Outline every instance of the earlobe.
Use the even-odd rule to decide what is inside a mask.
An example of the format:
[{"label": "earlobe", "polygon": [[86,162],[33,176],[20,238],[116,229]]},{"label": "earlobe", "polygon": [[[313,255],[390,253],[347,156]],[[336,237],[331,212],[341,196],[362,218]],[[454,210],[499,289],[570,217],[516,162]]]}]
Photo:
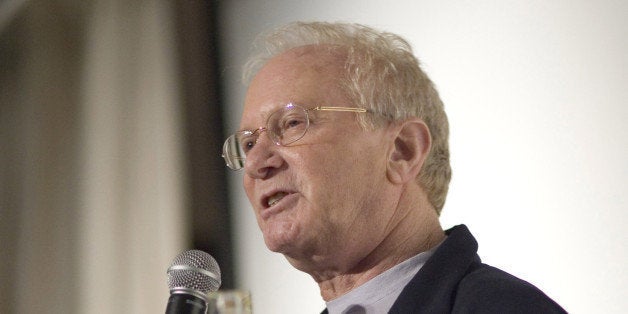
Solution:
[{"label": "earlobe", "polygon": [[415,180],[419,173],[430,150],[431,142],[431,137],[428,126],[421,119],[415,118],[411,118],[404,121],[398,126],[391,150],[388,162],[388,177],[390,181],[397,184],[401,184]]}]

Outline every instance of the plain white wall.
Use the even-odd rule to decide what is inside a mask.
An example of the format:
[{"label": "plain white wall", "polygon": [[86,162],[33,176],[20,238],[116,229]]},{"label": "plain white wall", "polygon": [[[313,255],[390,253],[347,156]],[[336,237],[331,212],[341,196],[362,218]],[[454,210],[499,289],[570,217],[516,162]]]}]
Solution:
[{"label": "plain white wall", "polygon": [[[534,283],[572,313],[621,313],[628,310],[626,281],[627,237],[626,192],[628,188],[628,167],[625,160],[628,152],[628,87],[628,29],[626,1],[488,1],[332,1],[243,0],[224,3],[222,21],[227,105],[227,133],[237,129],[245,87],[239,81],[241,67],[252,39],[259,31],[294,20],[317,20],[358,22],[400,34],[410,41],[428,73],[436,84],[445,103],[451,125],[451,148],[454,176],[441,220],[446,228],[461,223],[467,224],[478,239],[483,260]],[[236,209],[237,276],[240,288],[252,290],[255,313],[318,313],[324,306],[315,283],[309,276],[293,269],[282,256],[267,251],[241,186],[241,173],[230,177]]]}]

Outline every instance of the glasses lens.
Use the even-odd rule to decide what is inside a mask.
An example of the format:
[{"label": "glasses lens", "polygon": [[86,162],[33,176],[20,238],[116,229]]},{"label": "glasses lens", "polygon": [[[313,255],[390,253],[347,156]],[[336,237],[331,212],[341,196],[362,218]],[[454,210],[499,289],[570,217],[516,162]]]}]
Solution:
[{"label": "glasses lens", "polygon": [[309,127],[309,121],[307,111],[303,108],[296,105],[290,104],[275,112],[269,117],[268,124],[269,135],[275,144],[288,145],[302,138]]},{"label": "glasses lens", "polygon": [[223,157],[228,167],[234,170],[238,170],[243,168],[245,160],[245,154],[240,144],[239,143],[237,133],[229,137],[225,142],[223,146]]},{"label": "glasses lens", "polygon": [[239,170],[243,168],[246,160],[246,155],[253,147],[256,143],[258,138],[263,130],[266,130],[268,135],[273,142],[278,145],[288,145],[302,138],[306,132],[309,126],[309,119],[307,111],[301,107],[293,104],[289,104],[284,107],[272,113],[267,122],[267,127],[258,129],[254,131],[240,131],[228,137],[223,146],[223,157],[228,167],[234,170]]}]

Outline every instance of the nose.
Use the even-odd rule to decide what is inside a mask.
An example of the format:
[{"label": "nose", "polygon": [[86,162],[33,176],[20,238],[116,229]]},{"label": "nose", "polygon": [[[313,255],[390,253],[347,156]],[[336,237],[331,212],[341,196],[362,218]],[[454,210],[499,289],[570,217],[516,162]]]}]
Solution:
[{"label": "nose", "polygon": [[280,167],[284,161],[277,149],[278,145],[271,141],[266,134],[260,134],[254,147],[247,153],[244,168],[247,175],[255,179],[264,179],[270,176],[274,170]]}]

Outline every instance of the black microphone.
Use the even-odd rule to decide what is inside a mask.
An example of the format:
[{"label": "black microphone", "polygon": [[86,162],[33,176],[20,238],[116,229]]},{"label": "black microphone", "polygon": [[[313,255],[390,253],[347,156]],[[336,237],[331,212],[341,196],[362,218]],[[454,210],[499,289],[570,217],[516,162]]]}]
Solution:
[{"label": "black microphone", "polygon": [[219,267],[217,263],[213,257],[207,253],[199,250],[190,250],[182,253],[175,257],[167,271],[168,279],[168,286],[171,294],[166,309],[166,314],[203,314],[207,313],[208,299],[208,293],[217,291],[221,284],[221,275]]}]

